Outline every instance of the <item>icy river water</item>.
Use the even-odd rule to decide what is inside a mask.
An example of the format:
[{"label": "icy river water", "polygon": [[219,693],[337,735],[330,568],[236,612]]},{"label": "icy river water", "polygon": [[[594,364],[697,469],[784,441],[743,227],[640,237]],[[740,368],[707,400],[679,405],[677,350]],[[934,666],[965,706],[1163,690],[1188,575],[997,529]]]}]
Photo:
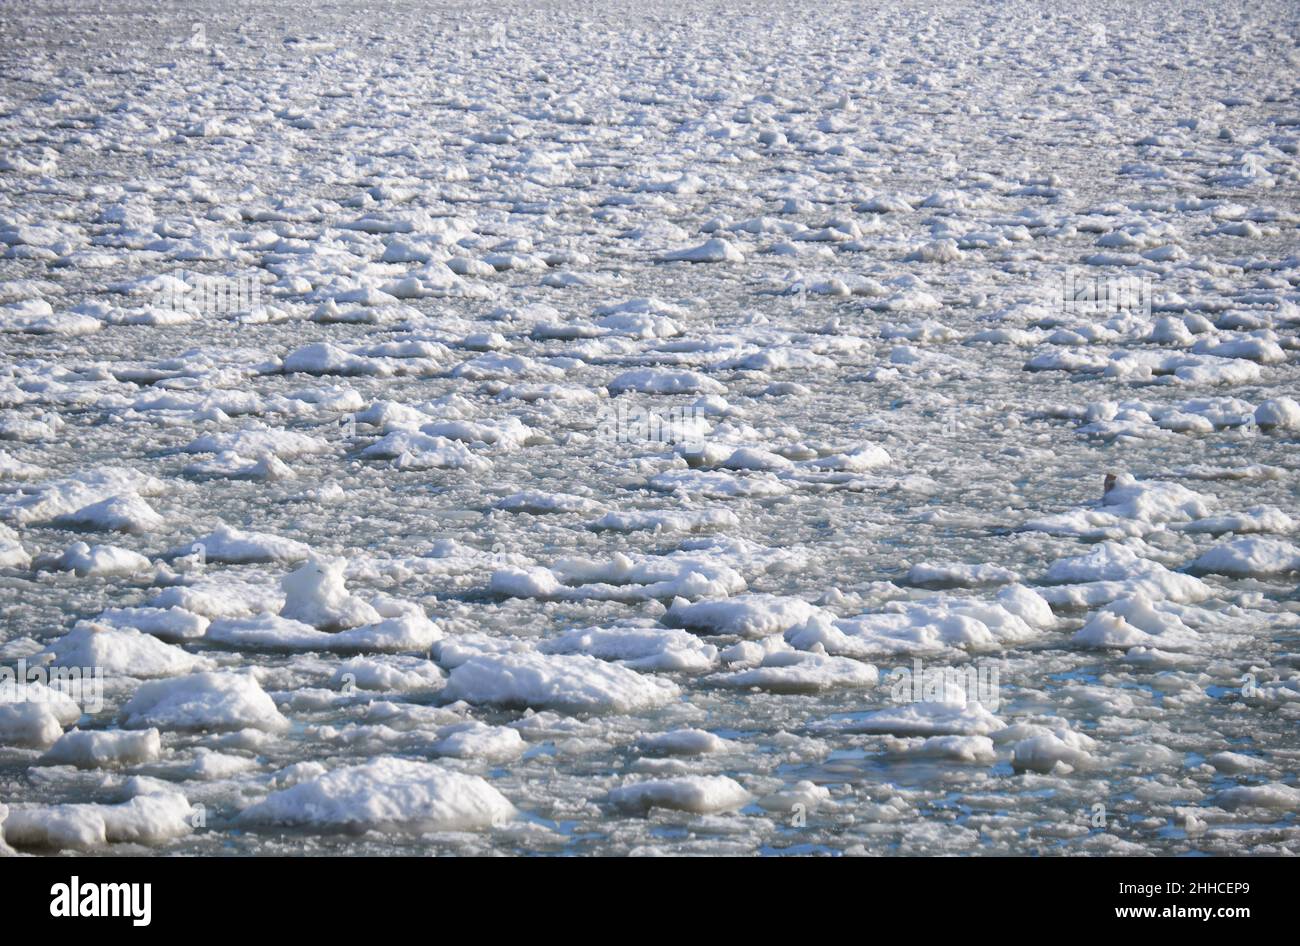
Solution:
[{"label": "icy river water", "polygon": [[567,4],[331,3],[304,10],[241,4],[33,3],[4,10],[0,52],[0,851],[107,853],[1300,854],[1300,545],[1300,240],[1300,93],[1294,4],[906,4]]}]

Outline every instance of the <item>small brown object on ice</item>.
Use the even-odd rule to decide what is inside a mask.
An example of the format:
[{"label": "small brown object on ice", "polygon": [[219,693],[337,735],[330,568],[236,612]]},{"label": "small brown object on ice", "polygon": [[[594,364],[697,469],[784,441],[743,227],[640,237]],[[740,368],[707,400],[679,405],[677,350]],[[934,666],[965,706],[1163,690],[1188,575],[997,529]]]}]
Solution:
[{"label": "small brown object on ice", "polygon": [[1103,495],[1108,494],[1113,489],[1116,484],[1117,476],[1113,473],[1106,473],[1104,482]]}]

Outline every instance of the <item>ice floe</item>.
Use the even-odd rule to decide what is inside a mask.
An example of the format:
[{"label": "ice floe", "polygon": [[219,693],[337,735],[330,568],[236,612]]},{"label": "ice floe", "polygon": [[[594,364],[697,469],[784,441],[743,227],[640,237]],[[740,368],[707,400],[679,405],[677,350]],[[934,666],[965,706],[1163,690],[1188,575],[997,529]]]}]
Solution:
[{"label": "ice floe", "polygon": [[680,689],[669,680],[648,675],[586,655],[551,655],[524,652],[473,657],[451,670],[444,695],[453,699],[463,699],[471,703],[558,709],[579,712],[628,712],[663,705],[676,699]]},{"label": "ice floe", "polygon": [[359,765],[344,766],[271,793],[267,798],[244,809],[239,816],[240,823],[252,826],[302,825],[320,829],[353,832],[367,830],[421,832],[474,830],[490,827],[513,818],[516,809],[505,797],[482,778],[445,769],[438,764],[391,757],[380,757]]},{"label": "ice floe", "polygon": [[619,808],[639,812],[646,812],[654,808],[665,808],[704,814],[733,810],[746,804],[751,798],[750,793],[735,781],[725,776],[685,776],[671,779],[653,779],[628,783],[609,792],[609,802]]},{"label": "ice floe", "polygon": [[133,729],[154,728],[167,731],[225,731],[252,728],[275,732],[289,728],[289,723],[251,673],[202,672],[143,683],[122,708],[123,725]]}]

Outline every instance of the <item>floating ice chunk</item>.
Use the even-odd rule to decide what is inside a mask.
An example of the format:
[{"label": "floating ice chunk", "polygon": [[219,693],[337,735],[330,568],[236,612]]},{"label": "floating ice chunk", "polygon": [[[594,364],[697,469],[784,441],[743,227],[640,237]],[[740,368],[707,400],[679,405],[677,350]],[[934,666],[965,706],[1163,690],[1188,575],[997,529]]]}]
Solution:
[{"label": "floating ice chunk", "polygon": [[548,654],[585,654],[602,659],[615,661],[632,669],[646,671],[677,671],[696,672],[710,669],[717,660],[717,648],[684,631],[650,627],[630,627],[616,626],[607,628],[596,627],[571,630],[541,643],[538,650]]},{"label": "floating ice chunk", "polygon": [[[48,691],[52,698],[35,700],[19,698],[12,699],[12,687],[0,687],[0,746],[18,746],[42,748],[54,743],[62,734],[63,726],[76,722],[82,711],[75,703],[55,691]],[[67,702],[58,702],[61,696]]]},{"label": "floating ice chunk", "polygon": [[797,649],[810,650],[819,644],[829,653],[855,657],[943,651],[950,648],[984,651],[1035,640],[1054,622],[1048,603],[1034,591],[1018,584],[1004,589],[994,601],[954,596],[940,595],[915,601],[890,602],[881,611],[837,620],[823,612],[786,632],[786,640]]},{"label": "floating ice chunk", "polygon": [[843,472],[865,472],[890,465],[893,461],[891,455],[882,447],[869,443],[863,444],[846,451],[804,461],[802,465],[811,468]]},{"label": "floating ice chunk", "polygon": [[651,395],[687,394],[725,394],[727,389],[722,383],[702,373],[686,369],[677,370],[640,368],[624,372],[615,377],[607,386],[611,395],[616,396],[625,392],[633,392]]},{"label": "floating ice chunk", "polygon": [[506,726],[491,726],[478,721],[470,721],[451,725],[439,731],[439,738],[432,748],[438,755],[467,759],[476,759],[489,762],[504,762],[519,758],[528,748],[517,729]]},{"label": "floating ice chunk", "polygon": [[251,531],[246,532],[233,527],[223,525],[212,532],[198,538],[192,543],[172,551],[173,556],[183,556],[193,554],[196,545],[201,547],[205,561],[238,564],[271,562],[288,563],[302,561],[310,556],[312,550],[305,543],[267,533]]},{"label": "floating ice chunk", "polygon": [[746,583],[742,575],[733,568],[718,561],[718,556],[693,551],[682,550],[673,553],[632,557],[619,552],[604,561],[576,558],[563,559],[550,569],[540,567],[499,569],[493,574],[490,588],[496,593],[521,596],[563,598],[575,600],[636,600],[730,595],[745,590]]},{"label": "floating ice chunk", "polygon": [[186,585],[177,585],[166,588],[147,602],[147,607],[157,609],[179,608],[207,618],[250,615],[276,611],[283,605],[283,596],[277,588],[260,581],[244,581],[221,574],[201,577]]},{"label": "floating ice chunk", "polygon": [[[131,405],[133,410],[143,413],[161,413],[169,419],[173,415],[184,415],[176,419],[199,420],[219,418],[223,415],[234,416],[263,413],[270,409],[266,400],[251,392],[246,391],[204,390],[183,391],[155,388],[136,397]],[[197,371],[192,376],[200,376],[205,372]]]},{"label": "floating ice chunk", "polygon": [[1185,521],[1209,516],[1209,505],[1213,501],[1179,484],[1167,482],[1154,482],[1142,483],[1127,474],[1116,478],[1114,486],[1105,494],[1101,504],[1108,511],[1123,518],[1153,522]]},{"label": "floating ice chunk", "polygon": [[663,193],[686,195],[699,193],[707,188],[706,182],[697,174],[685,172],[675,175],[668,173],[650,175],[650,179],[644,181],[636,186],[635,190],[642,192]]},{"label": "floating ice chunk", "polygon": [[884,744],[887,751],[891,754],[910,758],[937,759],[975,764],[993,764],[996,760],[996,752],[992,740],[986,736],[971,736],[947,735],[939,736],[905,738],[887,737]]},{"label": "floating ice chunk", "polygon": [[16,532],[0,522],[0,568],[17,568],[24,569],[30,566],[32,560],[30,555],[22,545]]},{"label": "floating ice chunk", "polygon": [[203,637],[210,623],[208,618],[178,607],[157,608],[151,607],[134,608],[109,608],[102,612],[94,619],[94,623],[118,627],[134,628],[167,641],[181,641]]},{"label": "floating ice chunk", "polygon": [[376,612],[376,619],[372,622],[336,631],[322,630],[300,621],[271,614],[264,614],[249,618],[219,618],[212,621],[204,640],[234,647],[275,651],[314,651],[347,653],[364,652],[402,652],[426,650],[443,635],[441,630],[423,614],[407,613],[382,619]]},{"label": "floating ice chunk", "polygon": [[53,440],[65,423],[56,415],[48,415],[47,419],[41,419],[12,414],[0,415],[0,440],[11,440],[32,442]]},{"label": "floating ice chunk", "polygon": [[701,755],[722,752],[734,747],[734,743],[707,731],[693,728],[685,728],[643,736],[637,742],[638,747],[645,752],[655,754],[679,756],[684,755]]},{"label": "floating ice chunk", "polygon": [[517,399],[530,403],[541,403],[549,405],[570,404],[593,404],[601,401],[608,395],[602,390],[576,385],[542,384],[511,384],[502,389],[497,395],[498,400]]},{"label": "floating ice chunk", "polygon": [[712,238],[697,246],[669,252],[658,257],[663,262],[683,261],[697,263],[735,262],[744,262],[744,256],[739,249],[727,240],[720,238]]},{"label": "floating ice chunk", "polygon": [[453,376],[473,381],[500,380],[523,378],[538,378],[543,380],[558,381],[563,379],[565,373],[562,368],[520,355],[508,355],[500,353],[491,353],[481,355],[463,362],[452,371]]},{"label": "floating ice chunk", "polygon": [[[365,324],[376,325],[394,322],[418,313],[409,307],[395,304],[397,297],[415,297],[423,294],[423,285],[417,280],[389,283],[389,287],[399,290],[396,294],[379,292],[372,295],[353,295],[344,293],[326,300],[313,311],[310,317],[312,321],[325,324]],[[342,308],[337,303],[341,301],[345,303],[360,303],[356,308]]]},{"label": "floating ice chunk", "polygon": [[360,765],[343,767],[276,792],[240,813],[239,822],[249,825],[298,825],[353,832],[369,830],[396,832],[466,831],[490,827],[515,817],[515,807],[483,778],[451,771],[433,763],[382,756]]},{"label": "floating ice chunk", "polygon": [[292,480],[297,474],[274,454],[266,453],[254,459],[248,459],[231,450],[218,452],[211,460],[199,461],[185,466],[183,471],[186,476],[266,481]]},{"label": "floating ice chunk", "polygon": [[476,421],[458,420],[444,421],[426,424],[421,429],[422,433],[433,437],[473,444],[484,444],[510,450],[546,441],[541,432],[522,423],[517,417],[509,416],[499,419],[488,419]]},{"label": "floating ice chunk", "polygon": [[1145,709],[1151,697],[1146,691],[1105,684],[1071,683],[1060,687],[1054,694],[1058,705],[1094,714],[1120,716],[1134,713],[1141,709]]},{"label": "floating ice chunk", "polygon": [[431,657],[445,669],[453,669],[472,658],[485,655],[527,653],[533,652],[536,648],[530,641],[507,638],[476,632],[470,632],[443,639],[435,643],[430,651]]},{"label": "floating ice chunk", "polygon": [[672,319],[665,316],[646,313],[614,312],[596,320],[595,325],[610,334],[642,339],[672,338],[683,334],[681,327]]},{"label": "floating ice chunk", "polygon": [[1240,577],[1282,575],[1300,570],[1300,549],[1288,542],[1260,537],[1246,537],[1219,544],[1206,551],[1188,566],[1194,572],[1226,575]]},{"label": "floating ice chunk", "polygon": [[98,731],[74,729],[62,735],[41,758],[40,763],[54,765],[72,765],[81,768],[102,768],[137,765],[158,760],[161,754],[161,738],[158,730],[128,731],[116,730]]},{"label": "floating ice chunk", "polygon": [[611,791],[608,797],[610,804],[624,811],[644,813],[655,807],[701,814],[708,814],[733,810],[744,806],[752,800],[750,793],[732,779],[724,776],[683,776],[678,778],[654,779],[626,784]]},{"label": "floating ice chunk", "polygon": [[359,424],[367,424],[375,426],[386,432],[416,428],[428,421],[428,415],[416,408],[406,404],[385,400],[376,400],[368,407],[355,415],[355,421]]},{"label": "floating ice chunk", "polygon": [[58,559],[58,566],[64,570],[72,571],[79,577],[105,577],[128,576],[149,570],[152,566],[148,558],[135,552],[115,546],[98,544],[91,546],[84,542],[78,542],[69,546]]},{"label": "floating ice chunk", "polygon": [[791,469],[794,465],[792,461],[778,454],[765,450],[749,447],[743,447],[735,450],[720,464],[723,468],[733,470],[782,470]]},{"label": "floating ice chunk", "polygon": [[680,689],[670,681],[647,675],[585,655],[551,655],[523,652],[473,657],[453,669],[443,696],[468,702],[520,707],[551,708],[579,712],[628,712],[660,706],[677,698]]},{"label": "floating ice chunk", "polygon": [[314,343],[297,349],[284,357],[283,366],[284,373],[300,373],[316,375],[370,375],[384,373],[374,359],[356,355],[330,343]]},{"label": "floating ice chunk", "polygon": [[462,469],[472,472],[486,472],[492,468],[491,462],[476,456],[471,448],[465,444],[444,437],[403,430],[395,430],[362,450],[361,456],[368,458],[393,458],[400,469]]},{"label": "floating ice chunk", "polygon": [[1223,751],[1209,755],[1205,761],[1218,771],[1226,774],[1255,773],[1266,771],[1271,767],[1264,759],[1228,751]]},{"label": "floating ice chunk", "polygon": [[121,804],[74,804],[47,806],[12,806],[3,824],[5,841],[18,848],[44,848],[56,850],[90,850],[111,843],[159,844],[190,834],[193,809],[184,795],[171,790],[161,790],[152,780],[134,797]]},{"label": "floating ice chunk", "polygon": [[1014,743],[1012,763],[1015,770],[1030,770],[1038,772],[1071,771],[1089,766],[1093,761],[1091,750],[1095,749],[1097,744],[1090,736],[1070,730],[1066,725],[1054,730],[1045,729],[1040,733]]},{"label": "floating ice chunk", "polygon": [[225,731],[253,728],[273,732],[289,728],[289,723],[250,673],[204,672],[171,679],[142,684],[122,709],[124,725],[129,728],[155,727],[164,730],[191,731]]},{"label": "floating ice chunk", "polygon": [[57,739],[64,727],[76,723],[82,715],[82,708],[61,682],[52,687],[41,683],[18,680],[14,671],[6,667],[0,669],[0,744],[13,744],[43,747]]},{"label": "floating ice chunk", "polygon": [[1264,401],[1255,409],[1254,418],[1260,428],[1267,430],[1300,430],[1300,404],[1290,398],[1283,397]]},{"label": "floating ice chunk", "polygon": [[346,687],[350,685],[361,689],[406,692],[426,691],[440,688],[445,683],[445,676],[437,665],[426,659],[414,657],[388,656],[384,657],[357,657],[339,664],[330,682]]},{"label": "floating ice chunk", "polygon": [[44,313],[30,309],[26,311],[8,306],[0,306],[0,332],[19,333],[38,335],[82,336],[95,333],[104,328],[104,322],[91,316],[72,312]]},{"label": "floating ice chunk", "polygon": [[50,656],[52,665],[62,667],[96,667],[113,676],[143,679],[174,676],[212,667],[212,662],[207,658],[194,655],[133,628],[117,628],[101,624],[79,622],[71,631],[51,643],[44,653]]},{"label": "floating ice chunk", "polygon": [[1082,508],[1030,521],[1023,525],[1024,530],[1096,539],[1118,538],[1145,535],[1169,524],[1191,522],[1211,515],[1213,500],[1176,483],[1158,481],[1142,483],[1127,475],[1122,475],[1105,495],[1098,508]]},{"label": "floating ice chunk", "polygon": [[285,789],[297,784],[311,780],[326,774],[329,770],[322,764],[315,761],[304,761],[287,766],[272,775],[269,780],[270,787],[274,789]]},{"label": "floating ice chunk", "polygon": [[958,247],[956,241],[949,239],[942,239],[921,245],[903,257],[903,262],[954,262],[960,260],[964,255]]},{"label": "floating ice chunk", "polygon": [[918,323],[901,325],[889,323],[881,327],[881,337],[885,339],[904,339],[915,342],[926,343],[941,343],[959,340],[961,336],[959,332],[943,324],[931,319],[925,319]]},{"label": "floating ice chunk", "polygon": [[1177,531],[1217,535],[1228,532],[1239,534],[1258,532],[1289,533],[1296,530],[1296,523],[1291,517],[1275,506],[1256,506],[1242,512],[1209,517],[1175,527]]},{"label": "floating ice chunk", "polygon": [[989,564],[945,564],[915,563],[909,570],[907,580],[911,584],[930,585],[972,586],[986,584],[1003,584],[1019,581],[1019,575],[1012,570]]},{"label": "floating ice chunk", "polygon": [[789,652],[794,650],[779,634],[765,637],[743,640],[723,649],[719,655],[721,662],[729,669],[746,669],[760,666],[768,655],[777,652]]},{"label": "floating ice chunk", "polygon": [[601,510],[600,504],[584,497],[565,493],[549,493],[537,490],[526,490],[521,492],[514,493],[496,502],[496,508],[515,513],[527,513],[535,515],[562,513],[591,513]]},{"label": "floating ice chunk", "polygon": [[1077,608],[1097,607],[1119,598],[1141,594],[1152,600],[1183,602],[1201,601],[1211,597],[1212,591],[1204,582],[1193,576],[1173,572],[1158,563],[1143,559],[1130,549],[1111,542],[1101,544],[1085,555],[1064,558],[1056,561],[1046,570],[1045,581],[1071,583],[1062,587],[1037,589],[1037,593],[1052,604]]},{"label": "floating ice chunk", "polygon": [[[1262,379],[1263,372],[1256,363],[1233,358],[1222,358],[1210,356],[1186,356],[1183,363],[1174,368],[1172,379],[1178,383],[1201,386],[1216,385],[1241,385],[1257,383]],[[1120,364],[1117,360],[1110,363],[1113,365]]]},{"label": "floating ice chunk", "polygon": [[546,598],[555,596],[561,592],[563,587],[559,580],[551,570],[540,566],[531,566],[524,568],[506,568],[495,570],[490,577],[489,589],[492,593],[506,596],[530,598]]},{"label": "floating ice chunk", "polygon": [[795,806],[802,805],[805,811],[812,811],[831,800],[831,791],[808,780],[801,780],[789,788],[763,797],[757,802],[763,809],[786,814],[796,810]]},{"label": "floating ice chunk", "polygon": [[164,519],[142,498],[134,493],[123,496],[114,496],[85,506],[54,518],[54,524],[64,527],[98,530],[118,531],[139,534],[160,530],[164,525]]},{"label": "floating ice chunk", "polygon": [[1031,627],[1041,629],[1053,627],[1056,623],[1056,619],[1047,600],[1035,590],[1021,584],[1016,583],[1001,589],[996,596],[998,606],[1015,616]]},{"label": "floating ice chunk", "polygon": [[871,712],[860,718],[835,719],[822,724],[816,728],[849,733],[868,733],[904,736],[960,735],[988,735],[1005,728],[1006,724],[979,702],[943,702],[919,701]]},{"label": "floating ice chunk", "polygon": [[763,471],[743,475],[724,471],[688,470],[669,470],[650,477],[646,484],[652,489],[660,492],[694,494],[710,499],[749,498],[762,498],[782,496],[790,492],[790,488],[771,472]]},{"label": "floating ice chunk", "polygon": [[280,583],[286,599],[279,612],[280,616],[321,629],[345,629],[379,622],[381,618],[375,608],[350,593],[344,585],[345,560],[314,558],[283,578]]},{"label": "floating ice chunk", "polygon": [[17,540],[12,540],[0,537],[0,568],[8,568],[27,569],[31,564],[32,560],[30,555]]},{"label": "floating ice chunk", "polygon": [[596,531],[634,532],[641,531],[672,533],[709,531],[728,528],[739,524],[739,519],[732,511],[724,509],[699,509],[701,510],[654,512],[610,512],[598,519],[586,524],[587,528]]},{"label": "floating ice chunk", "polygon": [[781,633],[789,628],[806,622],[821,609],[799,598],[766,594],[742,594],[731,598],[690,602],[684,599],[674,600],[663,619],[666,624],[714,634],[732,634],[750,638],[759,638]]},{"label": "floating ice chunk", "polygon": [[245,756],[223,753],[204,747],[200,747],[195,750],[196,755],[193,761],[182,770],[186,777],[192,779],[211,781],[228,779],[256,768],[258,764],[256,760]]},{"label": "floating ice chunk", "polygon": [[826,654],[795,651],[775,651],[765,655],[758,667],[729,673],[715,674],[705,678],[705,682],[718,686],[737,688],[754,687],[776,693],[812,693],[839,687],[873,687],[879,682],[879,675],[876,666],[847,657],[831,656]]},{"label": "floating ice chunk", "polygon": [[1050,582],[1071,582],[1118,581],[1150,573],[1157,564],[1142,558],[1131,549],[1114,542],[1102,542],[1086,554],[1058,559],[1049,566],[1043,580]]},{"label": "floating ice chunk", "polygon": [[58,850],[87,849],[108,844],[107,829],[102,816],[91,806],[17,807],[8,810],[4,825],[6,844],[21,847],[46,847]]},{"label": "floating ice chunk", "polygon": [[1202,338],[1191,347],[1194,353],[1207,355],[1218,358],[1244,359],[1262,364],[1278,364],[1286,361],[1286,354],[1276,342],[1266,338],[1236,337],[1229,336],[1217,338]]},{"label": "floating ice chunk", "polygon": [[625,231],[619,234],[619,238],[657,245],[664,245],[683,242],[689,238],[689,232],[667,220],[659,219],[648,220],[645,224]]},{"label": "floating ice chunk", "polygon": [[1170,651],[1200,650],[1204,643],[1196,631],[1186,625],[1168,605],[1156,605],[1144,594],[1135,594],[1115,601],[1095,614],[1072,638],[1072,642],[1086,647],[1127,649],[1132,647],[1151,646]]},{"label": "floating ice chunk", "polygon": [[303,456],[331,453],[334,448],[321,438],[288,430],[259,427],[252,427],[240,431],[215,433],[202,436],[181,448],[184,452],[221,454],[228,451],[247,456],[271,455],[284,460],[294,459]]},{"label": "floating ice chunk", "polygon": [[605,561],[576,557],[561,559],[552,569],[564,584],[573,588],[573,597],[619,600],[684,597],[690,598],[727,596],[746,590],[745,578],[727,560],[728,556],[720,549],[707,548],[688,542],[685,548],[662,555],[638,555],[634,557],[618,552]]},{"label": "floating ice chunk", "polygon": [[790,345],[777,348],[766,348],[724,360],[717,365],[722,368],[765,373],[795,369],[807,369],[827,371],[834,370],[836,363],[833,359],[806,349]]},{"label": "floating ice chunk", "polygon": [[1123,660],[1127,663],[1152,670],[1164,670],[1187,669],[1199,666],[1201,658],[1188,655],[1168,652],[1153,647],[1135,646],[1126,651]]},{"label": "floating ice chunk", "polygon": [[383,214],[376,212],[367,213],[353,220],[340,222],[336,225],[341,229],[354,230],[374,234],[408,233],[429,230],[433,225],[426,212],[418,211],[393,214]]},{"label": "floating ice chunk", "polygon": [[1285,811],[1300,811],[1300,789],[1280,782],[1273,782],[1261,785],[1236,786],[1225,790],[1217,795],[1215,801],[1221,807],[1231,810],[1243,808],[1266,808]]}]

